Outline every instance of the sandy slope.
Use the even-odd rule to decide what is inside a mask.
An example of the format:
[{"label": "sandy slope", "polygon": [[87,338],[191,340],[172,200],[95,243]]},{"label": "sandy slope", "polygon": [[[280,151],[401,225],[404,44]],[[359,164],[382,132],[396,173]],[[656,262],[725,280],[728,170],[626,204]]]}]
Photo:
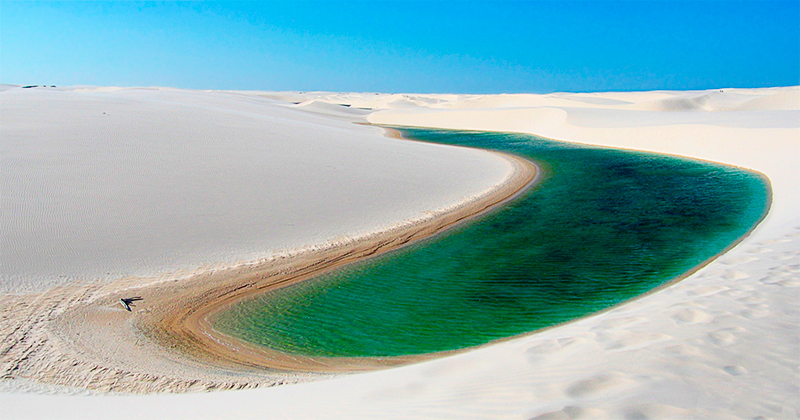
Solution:
[{"label": "sandy slope", "polygon": [[[232,92],[205,92],[158,89],[84,88],[75,89],[9,88],[2,95],[2,172],[3,199],[2,286],[8,293],[0,294],[0,377],[30,379],[52,384],[125,392],[177,391],[239,388],[295,382],[309,377],[235,367],[214,369],[184,356],[204,334],[198,331],[190,340],[164,342],[163,327],[172,313],[202,308],[234,291],[251,294],[264,287],[294,281],[365,253],[383,252],[415,238],[422,238],[498,203],[526,184],[514,159],[495,153],[401,140],[385,136],[385,130],[358,124],[360,113],[342,114],[339,104],[300,108],[263,97]],[[117,300],[126,296],[141,296],[132,313],[126,312]],[[24,382],[5,381],[16,390]]]},{"label": "sandy slope", "polygon": [[[374,123],[527,132],[557,139],[683,155],[744,166],[767,174],[774,187],[774,203],[771,213],[757,230],[736,248],[686,280],[657,293],[605,313],[541,333],[441,359],[395,369],[273,389],[204,394],[122,397],[45,396],[34,394],[0,394],[2,413],[10,418],[48,418],[56,411],[63,418],[102,418],[121,406],[137,406],[136,415],[150,417],[220,418],[262,418],[269,415],[290,418],[517,418],[797,418],[800,414],[800,218],[800,198],[796,189],[800,176],[800,88],[789,88],[711,91],[528,95],[390,95],[311,93],[270,93],[268,97],[323,114],[334,104],[350,105],[353,115],[365,113],[355,108],[374,109],[366,118]],[[347,111],[334,118],[349,118]]]},{"label": "sandy slope", "polygon": [[16,89],[1,92],[2,136],[0,170],[3,234],[0,291],[39,290],[74,279],[107,279],[188,271],[222,262],[252,261],[279,252],[357,236],[457,204],[500,183],[511,169],[504,160],[478,151],[386,139],[379,128],[360,126],[333,117],[338,104],[312,113],[257,96],[164,89]]}]

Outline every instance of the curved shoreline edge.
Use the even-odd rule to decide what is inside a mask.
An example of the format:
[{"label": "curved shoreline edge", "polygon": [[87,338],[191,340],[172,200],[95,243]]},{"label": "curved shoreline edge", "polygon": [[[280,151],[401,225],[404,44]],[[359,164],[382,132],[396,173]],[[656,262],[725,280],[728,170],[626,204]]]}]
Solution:
[{"label": "curved shoreline edge", "polygon": [[[322,251],[302,258],[306,265],[298,266],[292,271],[257,280],[245,289],[240,289],[209,300],[203,306],[192,312],[184,310],[169,316],[159,326],[160,330],[169,332],[170,336],[165,344],[175,344],[176,339],[196,356],[206,363],[234,368],[238,366],[252,366],[297,372],[336,373],[366,371],[417,362],[457,351],[418,355],[372,358],[358,357],[346,358],[310,357],[285,353],[248,343],[218,331],[212,327],[215,315],[246,299],[258,294],[295,284],[331,271],[341,266],[377,256],[429,238],[496,209],[533,186],[539,178],[541,171],[534,163],[517,156],[496,152],[490,152],[503,156],[513,164],[514,170],[506,181],[496,189],[458,207],[454,210],[436,216],[427,221],[377,234],[343,247]],[[391,130],[392,135],[400,135],[395,130]]]},{"label": "curved shoreline edge", "polygon": [[[188,278],[139,285],[129,279],[112,283],[80,282],[63,285],[35,295],[0,295],[0,331],[4,332],[0,356],[0,379],[20,377],[49,384],[123,393],[174,392],[249,388],[307,381],[323,374],[375,369],[422,360],[420,356],[383,359],[335,359],[303,358],[249,345],[214,331],[209,322],[214,314],[241,300],[256,294],[297,283],[349,263],[376,256],[432,236],[495,209],[534,185],[540,174],[538,167],[526,159],[498,152],[484,151],[501,156],[513,166],[504,182],[478,196],[425,217],[345,242],[229,268],[201,272]],[[141,296],[132,313],[125,311],[119,303],[120,296]],[[388,137],[403,138],[398,131],[384,128]]]}]

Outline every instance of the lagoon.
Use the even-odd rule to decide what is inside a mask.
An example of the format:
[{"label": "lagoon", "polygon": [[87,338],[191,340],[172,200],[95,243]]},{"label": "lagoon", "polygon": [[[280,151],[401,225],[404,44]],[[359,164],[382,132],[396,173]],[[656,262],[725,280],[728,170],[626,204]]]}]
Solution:
[{"label": "lagoon", "polygon": [[274,290],[242,302],[216,317],[213,328],[239,339],[292,354],[334,357],[382,357],[431,353],[466,348],[564,323],[608,308],[634,298],[684,276],[735,244],[763,218],[770,204],[769,183],[762,175],[734,167],[670,156],[586,146],[543,139],[532,135],[401,128],[407,138],[514,153],[536,162],[543,172],[536,185],[505,206],[438,236],[282,289]]}]

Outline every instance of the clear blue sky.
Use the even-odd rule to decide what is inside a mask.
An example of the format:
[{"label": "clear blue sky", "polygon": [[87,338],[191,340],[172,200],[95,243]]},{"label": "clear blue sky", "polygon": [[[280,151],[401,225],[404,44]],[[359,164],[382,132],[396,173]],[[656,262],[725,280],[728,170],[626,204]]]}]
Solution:
[{"label": "clear blue sky", "polygon": [[160,3],[90,2],[0,2],[0,82],[19,84],[158,86],[211,89],[311,90],[403,92],[466,92],[473,93],[688,89],[798,85],[800,81],[800,1],[530,1],[526,2],[412,1],[375,1],[367,2],[188,2]]}]

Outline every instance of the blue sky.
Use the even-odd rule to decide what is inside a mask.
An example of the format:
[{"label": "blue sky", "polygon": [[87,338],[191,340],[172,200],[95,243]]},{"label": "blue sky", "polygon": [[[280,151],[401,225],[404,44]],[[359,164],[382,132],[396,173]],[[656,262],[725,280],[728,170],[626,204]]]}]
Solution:
[{"label": "blue sky", "polygon": [[800,1],[516,1],[512,2],[428,1],[375,1],[211,2],[137,3],[121,2],[0,2],[0,82],[19,84],[158,86],[206,89],[311,90],[403,92],[453,92],[476,93],[680,89],[783,86],[800,84]]}]

